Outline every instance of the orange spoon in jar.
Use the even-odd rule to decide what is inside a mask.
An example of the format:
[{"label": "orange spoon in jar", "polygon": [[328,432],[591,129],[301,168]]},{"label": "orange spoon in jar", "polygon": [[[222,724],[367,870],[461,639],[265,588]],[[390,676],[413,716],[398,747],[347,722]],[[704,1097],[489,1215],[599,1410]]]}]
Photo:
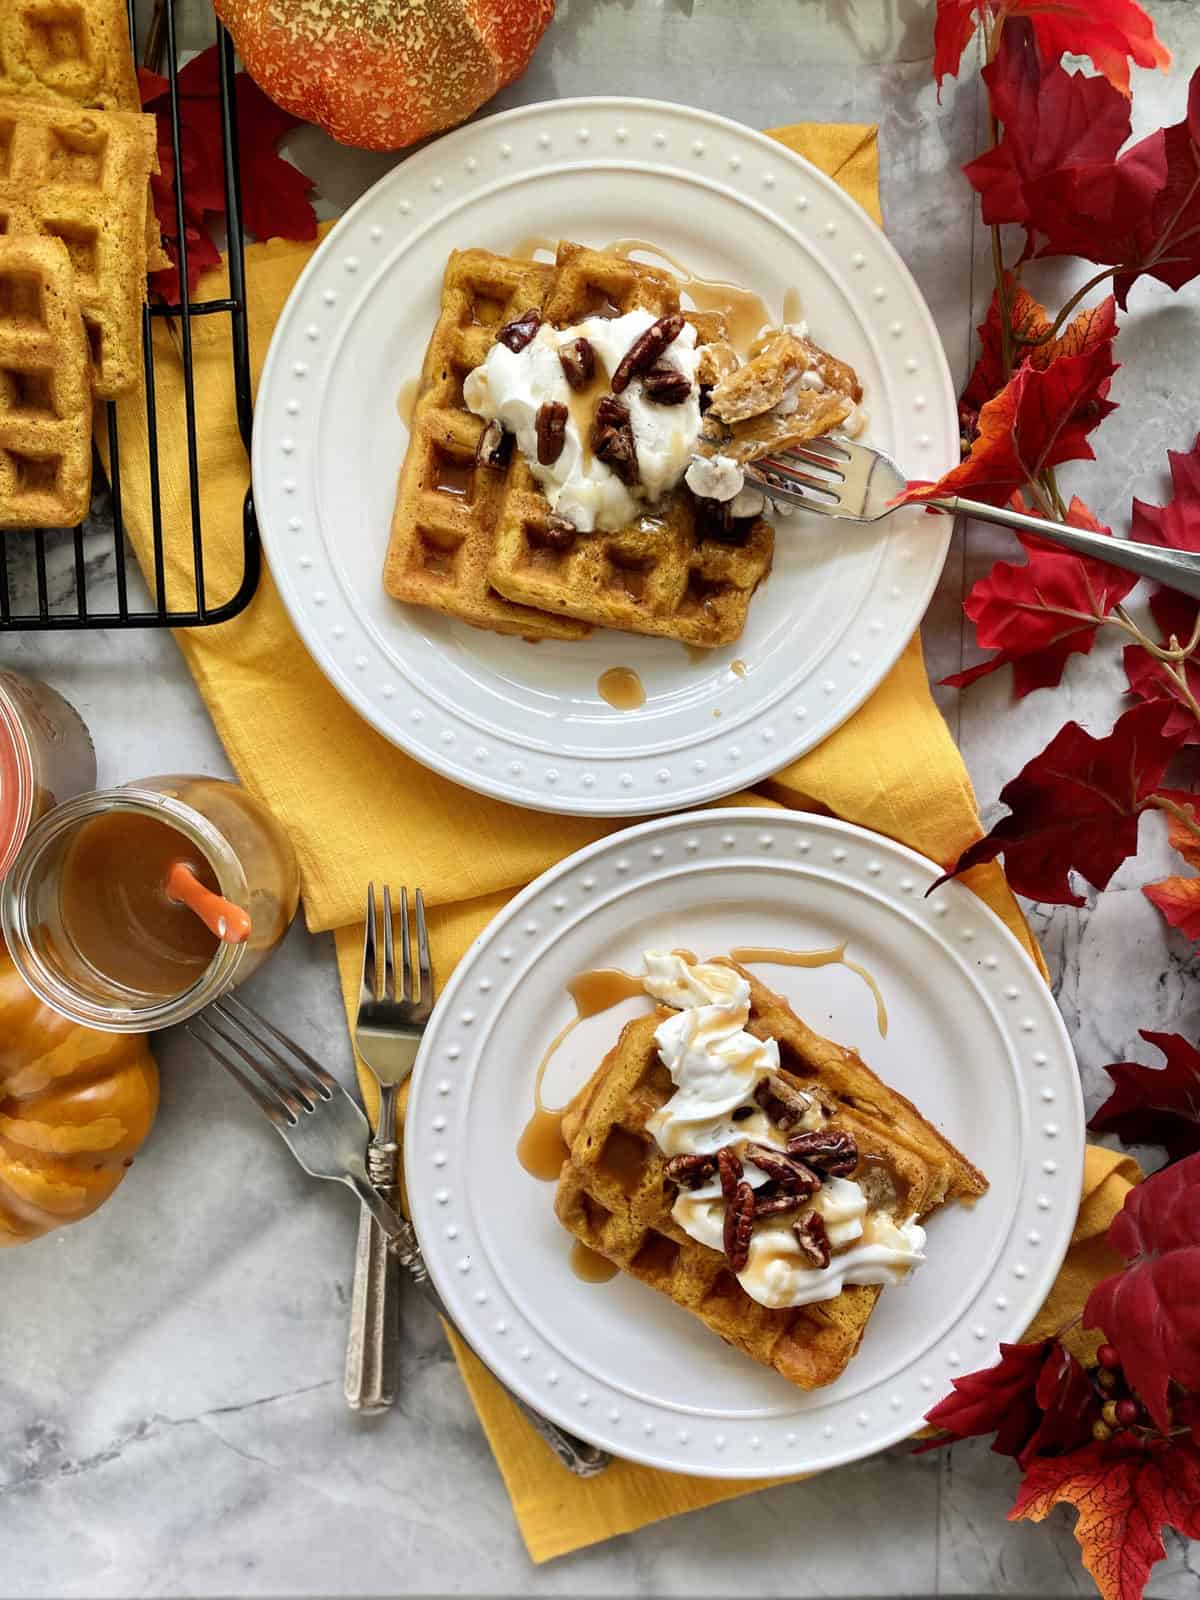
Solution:
[{"label": "orange spoon in jar", "polygon": [[186,863],[177,861],[171,868],[166,881],[166,892],[169,899],[185,906],[196,915],[216,938],[230,945],[245,943],[251,932],[251,920],[247,911],[206,888]]}]

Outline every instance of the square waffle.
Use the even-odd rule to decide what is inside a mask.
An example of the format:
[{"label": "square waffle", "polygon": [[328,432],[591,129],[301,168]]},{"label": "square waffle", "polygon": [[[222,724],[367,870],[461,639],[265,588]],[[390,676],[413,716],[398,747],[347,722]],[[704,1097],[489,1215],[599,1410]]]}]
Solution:
[{"label": "square waffle", "polygon": [[67,248],[60,240],[36,237],[0,236],[0,527],[70,526],[81,521],[88,511],[91,479],[91,400],[88,349]]},{"label": "square waffle", "polygon": [[0,95],[16,93],[93,109],[138,111],[141,103],[131,45],[125,0],[5,0],[0,17]]},{"label": "square waffle", "polygon": [[0,223],[9,235],[37,234],[61,238],[69,254],[93,360],[95,393],[107,398],[136,387],[140,370],[141,316],[147,261],[146,207],[149,175],[156,161],[156,129],[153,117],[133,113],[84,110],[18,96],[0,97]]},{"label": "square waffle", "polygon": [[[667,495],[636,522],[614,533],[579,533],[567,550],[548,549],[538,535],[549,513],[548,503],[526,462],[514,452],[489,570],[491,583],[502,595],[552,614],[622,630],[675,638],[692,645],[712,647],[730,642],[740,635],[753,592],[772,564],[774,530],[764,518],[741,519],[727,530],[709,530],[699,522],[695,499],[682,488]],[[679,310],[678,282],[667,273],[621,256],[565,242],[559,245],[553,279],[543,304],[543,319],[557,327],[569,326],[595,314],[618,315],[640,307],[659,317]],[[700,343],[717,337],[720,331],[711,317],[692,316]]]},{"label": "square waffle", "polygon": [[[565,1227],[585,1244],[693,1314],[726,1341],[803,1389],[816,1389],[838,1378],[857,1349],[881,1289],[852,1284],[831,1300],[796,1308],[770,1309],[747,1296],[723,1255],[695,1241],[678,1226],[671,1214],[677,1189],[664,1175],[664,1159],[646,1124],[674,1092],[669,1073],[659,1060],[654,1037],[660,1014],[635,1018],[565,1111],[562,1127],[568,1150],[556,1193],[555,1212]],[[795,1016],[785,1001],[740,967],[734,967],[750,983],[750,1034],[779,1041],[782,1080],[814,1097],[858,1143],[859,1162],[854,1174],[873,1206],[923,1218],[949,1199],[971,1200],[986,1190],[986,1180],[905,1098],[881,1082],[856,1053],[819,1036]]]},{"label": "square waffle", "polygon": [[432,608],[480,628],[531,638],[579,639],[589,631],[581,622],[542,613],[502,596],[490,585],[489,564],[513,470],[476,463],[476,452],[485,424],[466,409],[462,394],[462,378],[485,358],[499,326],[528,310],[542,307],[551,284],[552,269],[541,263],[512,260],[478,249],[452,253],[443,280],[440,314],[427,351],[398,489],[384,569],[384,590],[396,599]]}]

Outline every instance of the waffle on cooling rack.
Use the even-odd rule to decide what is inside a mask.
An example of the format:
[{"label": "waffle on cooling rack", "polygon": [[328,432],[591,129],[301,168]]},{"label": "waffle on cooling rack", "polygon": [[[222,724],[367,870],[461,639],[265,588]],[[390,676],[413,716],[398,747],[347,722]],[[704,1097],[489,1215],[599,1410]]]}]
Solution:
[{"label": "waffle on cooling rack", "polygon": [[[653,1014],[634,1019],[564,1113],[563,1134],[570,1153],[561,1173],[554,1206],[561,1222],[588,1246],[692,1313],[723,1339],[805,1390],[832,1383],[856,1352],[880,1289],[873,1286],[849,1286],[831,1300],[797,1308],[769,1309],[746,1295],[724,1256],[689,1237],[671,1217],[676,1190],[664,1173],[664,1158],[646,1124],[673,1092],[671,1078],[659,1060],[653,1034],[660,1018]],[[783,1082],[818,1099],[857,1142],[860,1160],[854,1175],[873,1204],[901,1216],[925,1216],[949,1199],[973,1199],[986,1189],[986,1180],[905,1098],[881,1082],[855,1053],[821,1037],[799,1020],[784,1001],[742,968],[735,968],[750,983],[750,1034],[779,1041]]]},{"label": "waffle on cooling rack", "polygon": [[125,0],[6,0],[0,16],[0,95],[13,93],[58,100],[96,109],[138,111],[141,103],[131,47]]},{"label": "waffle on cooling rack", "polygon": [[[498,328],[533,307],[553,326],[642,307],[659,316],[679,308],[678,285],[668,273],[620,256],[563,242],[553,266],[471,250],[452,254],[443,283],[441,314],[429,346],[395,507],[384,575],[385,590],[397,599],[438,609],[476,626],[529,637],[579,638],[597,624],[709,646],[730,642],[740,634],[753,589],[770,568],[774,533],[764,518],[744,518],[711,534],[698,527],[695,500],[682,489],[667,496],[644,517],[616,533],[575,533],[567,549],[546,540],[550,506],[517,450],[500,467],[475,463],[484,424],[464,406],[461,380],[486,358]],[[711,316],[689,314],[702,341],[723,331]]]},{"label": "waffle on cooling rack", "polygon": [[0,99],[0,210],[9,236],[40,235],[61,238],[69,255],[92,356],[95,393],[107,398],[136,387],[140,371],[141,314],[147,266],[146,198],[149,175],[157,160],[155,119],[136,113],[87,110],[13,94]]},{"label": "waffle on cooling rack", "polygon": [[[741,634],[753,590],[771,568],[774,534],[763,517],[741,519],[716,536],[700,526],[694,497],[683,488],[670,493],[632,524],[614,533],[578,533],[566,548],[547,547],[542,536],[549,508],[525,460],[514,454],[489,571],[492,585],[505,596],[548,612],[625,631],[671,637],[692,645],[712,647],[731,642]],[[544,305],[544,319],[557,327],[570,326],[603,309],[609,316],[642,307],[659,317],[679,310],[678,284],[673,277],[643,263],[566,242],[559,245],[553,281]],[[709,318],[694,317],[700,342],[721,333]]]},{"label": "waffle on cooling rack", "polygon": [[510,489],[512,467],[491,467],[475,460],[485,423],[468,411],[462,397],[462,378],[485,358],[499,326],[533,308],[541,308],[551,285],[552,269],[544,264],[511,260],[478,249],[452,253],[443,280],[441,312],[426,354],[406,457],[400,478],[384,572],[384,590],[394,598],[440,611],[477,627],[528,638],[580,638],[589,630],[571,619],[547,615],[502,597],[491,585],[488,572],[495,536]]},{"label": "waffle on cooling rack", "polygon": [[88,378],[88,351],[67,250],[59,239],[3,235],[0,239],[0,527],[63,526],[79,522],[88,511],[91,475],[91,396]]}]

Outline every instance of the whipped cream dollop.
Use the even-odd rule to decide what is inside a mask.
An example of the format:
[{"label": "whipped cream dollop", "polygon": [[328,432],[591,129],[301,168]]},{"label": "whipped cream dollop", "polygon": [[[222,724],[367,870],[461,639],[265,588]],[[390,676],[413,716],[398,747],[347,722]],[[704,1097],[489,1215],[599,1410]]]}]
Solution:
[{"label": "whipped cream dollop", "polygon": [[[691,963],[676,953],[645,951],[643,985],[648,994],[676,1011],[654,1031],[659,1054],[675,1086],[675,1092],[647,1124],[664,1155],[705,1154],[746,1141],[786,1149],[787,1136],[771,1122],[753,1097],[757,1084],[780,1069],[778,1041],[758,1039],[745,1030],[750,1008],[749,983],[732,969],[708,963]],[[870,1211],[862,1187],[850,1178],[828,1177],[804,1207],[821,1213],[833,1255],[824,1269],[810,1265],[793,1230],[795,1213],[757,1219],[745,1268],[737,1276],[743,1288],[756,1302],[771,1308],[798,1306],[834,1298],[848,1284],[876,1285],[900,1282],[924,1259],[925,1234],[914,1216],[901,1221],[879,1210]],[[717,1178],[694,1189],[681,1189],[673,1206],[672,1217],[689,1236],[721,1253],[726,1206]],[[789,1132],[820,1128],[826,1119],[821,1103],[811,1096],[809,1110]],[[743,1155],[744,1180],[757,1189],[768,1181],[766,1174]]]},{"label": "whipped cream dollop", "polygon": [[[486,420],[498,420],[515,439],[553,510],[583,531],[615,531],[627,525],[680,483],[697,444],[700,428],[699,391],[695,379],[698,358],[695,329],[687,322],[660,359],[688,376],[692,388],[685,402],[668,406],[647,398],[640,378],[634,378],[619,397],[629,407],[640,481],[630,487],[592,453],[588,438],[595,401],[634,342],[658,319],[646,309],[636,309],[614,318],[591,317],[562,330],[543,323],[528,346],[515,352],[497,340],[482,363],[464,379],[464,399],[470,411]],[[582,336],[592,345],[600,383],[595,396],[577,395],[567,383],[557,350]],[[558,403],[568,407],[565,444],[557,459],[548,466],[538,463],[536,419],[542,404]]]}]

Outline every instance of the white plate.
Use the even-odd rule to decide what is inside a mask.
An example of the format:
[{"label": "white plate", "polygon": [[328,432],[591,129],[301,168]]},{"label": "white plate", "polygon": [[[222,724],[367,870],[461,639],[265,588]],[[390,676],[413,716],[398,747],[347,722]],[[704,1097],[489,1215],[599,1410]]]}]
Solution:
[{"label": "white plate", "polygon": [[[406,430],[396,408],[400,387],[420,371],[449,251],[474,245],[509,252],[529,236],[565,237],[599,245],[627,236],[649,237],[701,274],[746,284],[778,315],[787,290],[797,288],[814,337],[854,365],[863,380],[870,438],[913,473],[936,478],[959,454],[954,390],[931,317],[911,276],[877,226],[828,178],[775,142],[737,124],[680,106],[607,97],[531,106],[466,127],[408,158],[359,201],[316,252],[278,321],[257,395],[253,448],[254,497],[272,574],[300,635],[334,686],[377,730],[428,766],[462,784],[511,802],[559,812],[629,815],[699,804],[758,780],[818,743],[873,691],[920,621],[943,564],[950,524],[913,510],[871,530],[801,516],[780,523],[773,574],[754,599],[743,639],[698,664],[677,643],[603,631],[582,643],[529,643],[475,630],[386,597],[380,579]],[[635,668],[647,688],[646,706],[633,713],[611,709],[596,690],[599,673],[614,665]]]},{"label": "white plate", "polygon": [[[925,898],[940,869],[904,847],[838,821],[794,813],[732,808],[642,824],[580,852],[536,881],[499,915],[459,964],[432,1018],[414,1074],[405,1135],[407,1192],[431,1274],[464,1336],[508,1386],[555,1420],[624,1457],[687,1473],[748,1478],[813,1471],[866,1455],[911,1434],[956,1376],[992,1362],[998,1342],[1018,1339],[1042,1301],[1066,1252],[1078,1206],[1084,1142],[1082,1099],[1069,1039],[1049,991],[1026,954],[992,911],[956,882]],[[531,1108],[534,1070],[550,1037],[573,1014],[563,984],[578,971],[609,964],[638,972],[644,947],[681,945],[710,956],[747,943],[804,950],[843,941],[880,984],[891,1026],[882,1040],[864,981],[843,967],[757,969],[819,1030],[859,1050],[885,1080],[907,1095],[988,1175],[990,1190],[973,1208],[950,1206],[929,1221],[927,1261],[907,1284],[884,1289],[860,1350],[838,1382],[809,1396],[735,1352],[663,1296],[625,1276],[599,1286],[579,1281],[569,1268],[570,1238],[553,1217],[553,1189],[522,1171],[514,1150]],[[641,1002],[634,999],[578,1027],[547,1073],[547,1103],[562,1104],[589,1075]]]}]

